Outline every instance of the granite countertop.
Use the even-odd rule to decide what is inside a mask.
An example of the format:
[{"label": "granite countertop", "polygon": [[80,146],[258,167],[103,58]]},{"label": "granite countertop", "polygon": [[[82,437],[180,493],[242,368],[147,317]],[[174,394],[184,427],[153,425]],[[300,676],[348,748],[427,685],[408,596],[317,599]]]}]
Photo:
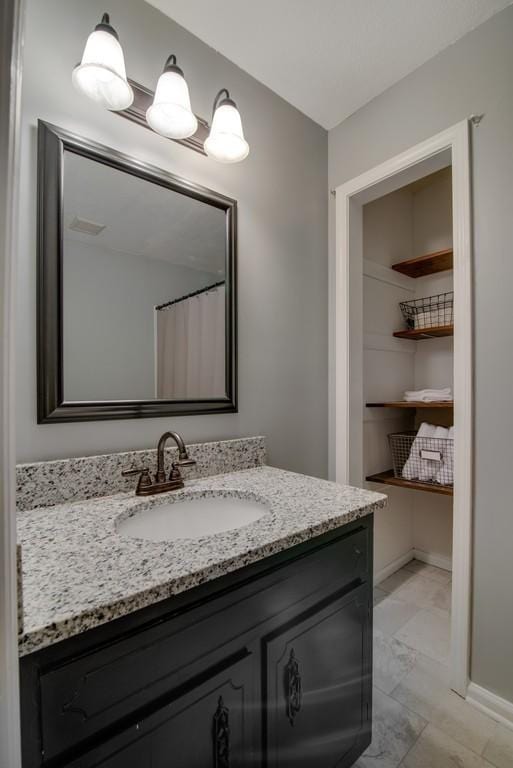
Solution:
[{"label": "granite countertop", "polygon": [[[24,624],[19,646],[22,656],[211,580],[336,528],[385,506],[387,496],[269,467],[262,467],[188,481],[184,490],[145,498],[125,493],[24,511],[18,514],[18,539],[22,546]],[[262,518],[241,528],[197,539],[184,539],[173,542],[157,542],[120,535],[116,530],[119,520],[140,510],[169,501],[185,499],[191,495],[242,497],[262,502],[270,510]]]}]

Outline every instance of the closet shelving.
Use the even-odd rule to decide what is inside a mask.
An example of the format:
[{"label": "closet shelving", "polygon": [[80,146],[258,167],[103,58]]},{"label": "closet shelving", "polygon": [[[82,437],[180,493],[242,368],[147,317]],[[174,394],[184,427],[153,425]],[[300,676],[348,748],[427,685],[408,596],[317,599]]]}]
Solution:
[{"label": "closet shelving", "polygon": [[392,269],[405,275],[413,278],[417,278],[435,274],[444,271],[449,270],[453,268],[453,248],[442,250],[404,261],[392,265]]},{"label": "closet shelving", "polygon": [[[411,278],[417,278],[436,274],[453,268],[453,249],[448,249],[431,253],[392,265],[392,269]],[[453,487],[404,479],[395,475],[394,470],[392,469],[366,476],[367,481],[448,496],[453,496]],[[454,328],[452,324],[422,329],[410,329],[393,332],[394,337],[416,341],[431,338],[449,337],[453,336]],[[386,401],[367,403],[367,407],[411,409],[453,409],[453,402],[423,402]]]},{"label": "closet shelving", "polygon": [[453,486],[436,485],[431,483],[425,483],[418,481],[412,481],[396,477],[392,469],[382,472],[367,476],[366,481],[391,485],[416,490],[434,493],[449,496],[453,496]]},{"label": "closet shelving", "polygon": [[366,404],[367,407],[373,407],[408,408],[413,409],[434,408],[453,409],[453,401],[438,401],[432,402],[410,401],[389,401],[387,402],[371,402]]},{"label": "closet shelving", "polygon": [[454,325],[445,325],[436,327],[420,329],[412,329],[397,331],[393,333],[393,336],[397,338],[415,340],[415,341],[437,337],[448,337],[453,336],[454,329]]},{"label": "closet shelving", "polygon": [[[446,249],[397,263],[392,265],[392,269],[411,278],[418,278],[436,274],[453,268],[453,249]],[[415,341],[437,337],[448,337],[453,336],[454,328],[452,324],[434,327],[417,329],[407,329],[394,332],[394,337],[404,339],[415,340]]]}]

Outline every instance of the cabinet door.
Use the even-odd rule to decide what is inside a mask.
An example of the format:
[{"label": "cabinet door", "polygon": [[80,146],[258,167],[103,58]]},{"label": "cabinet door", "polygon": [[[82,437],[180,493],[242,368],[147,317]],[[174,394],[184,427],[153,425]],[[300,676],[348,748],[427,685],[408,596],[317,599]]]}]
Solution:
[{"label": "cabinet door", "polygon": [[268,766],[274,768],[329,768],[350,766],[370,742],[371,725],[372,617],[369,587],[364,585],[345,595],[336,594],[264,639],[266,698],[265,744]]},{"label": "cabinet door", "polygon": [[253,765],[255,737],[258,731],[252,715],[254,709],[252,656],[246,651],[243,656],[230,663],[222,670],[207,674],[188,691],[147,717],[143,718],[119,736],[108,741],[103,746],[68,764],[69,768],[179,768],[243,768]]}]

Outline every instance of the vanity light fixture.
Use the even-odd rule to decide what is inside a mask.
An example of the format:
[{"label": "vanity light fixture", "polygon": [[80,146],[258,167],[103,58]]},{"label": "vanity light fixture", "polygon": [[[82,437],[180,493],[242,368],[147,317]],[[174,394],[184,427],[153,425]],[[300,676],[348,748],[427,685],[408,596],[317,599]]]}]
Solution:
[{"label": "vanity light fixture", "polygon": [[166,61],[163,71],[158,80],[153,102],[146,112],[146,119],[151,128],[158,133],[168,138],[175,139],[184,139],[190,137],[196,132],[198,125],[196,117],[192,111],[188,86],[185,80],[183,71],[176,65],[176,55],[170,55]]},{"label": "vanity light fixture", "polygon": [[192,111],[189,90],[182,69],[177,66],[176,57],[173,53],[167,58],[163,71],[158,80],[155,92],[127,78],[123,51],[116,32],[110,23],[109,13],[104,13],[101,21],[87,39],[81,62],[73,70],[72,81],[76,89],[100,105],[165,137],[173,140],[223,163],[236,163],[246,158],[249,153],[249,146],[244,137],[240,113],[226,88],[222,88],[214,99],[211,128],[203,118],[198,118]]},{"label": "vanity light fixture", "polygon": [[233,163],[241,161],[249,155],[249,146],[244,137],[241,118],[235,102],[230,97],[228,90],[224,88],[219,91],[214,100],[212,123],[209,136],[205,141],[204,147],[207,154],[220,162],[227,163]]},{"label": "vanity light fixture", "polygon": [[81,63],[74,68],[72,75],[72,82],[78,90],[97,103],[110,110],[117,111],[125,110],[132,104],[134,97],[132,89],[127,80],[123,51],[116,32],[110,24],[109,14],[104,13],[101,21],[87,39],[82,58]]}]

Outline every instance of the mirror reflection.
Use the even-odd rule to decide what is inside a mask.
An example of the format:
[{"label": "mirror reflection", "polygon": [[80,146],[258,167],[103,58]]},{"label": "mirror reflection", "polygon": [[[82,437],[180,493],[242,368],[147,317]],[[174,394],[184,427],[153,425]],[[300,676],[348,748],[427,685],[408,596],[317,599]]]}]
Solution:
[{"label": "mirror reflection", "polygon": [[142,178],[66,150],[63,170],[62,271],[63,388],[65,401],[174,400],[197,400],[226,397],[226,296],[225,285],[227,252],[226,211]]}]

